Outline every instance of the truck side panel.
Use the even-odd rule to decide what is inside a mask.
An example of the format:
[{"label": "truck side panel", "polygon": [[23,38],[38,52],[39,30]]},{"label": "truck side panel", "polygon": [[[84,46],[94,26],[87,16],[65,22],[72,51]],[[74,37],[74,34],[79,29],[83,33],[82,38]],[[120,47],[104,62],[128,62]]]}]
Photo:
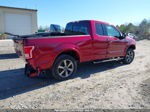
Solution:
[{"label": "truck side panel", "polygon": [[91,54],[92,48],[92,41],[91,36],[87,35],[88,36],[79,36],[67,37],[47,38],[29,39],[25,42],[26,45],[24,46],[33,45],[35,46],[35,49],[33,53],[33,59],[29,60],[28,60],[32,65],[34,68],[39,67],[42,69],[47,69],[51,67],[58,55],[66,51],[72,50],[77,52],[80,54],[78,54],[80,58],[80,62],[83,62],[92,60],[92,52]]}]

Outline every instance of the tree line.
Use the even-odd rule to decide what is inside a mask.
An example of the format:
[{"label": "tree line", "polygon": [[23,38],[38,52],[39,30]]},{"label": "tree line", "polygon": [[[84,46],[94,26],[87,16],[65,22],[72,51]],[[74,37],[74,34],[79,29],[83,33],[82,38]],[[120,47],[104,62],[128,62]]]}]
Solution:
[{"label": "tree line", "polygon": [[132,33],[136,35],[138,39],[150,39],[150,20],[145,19],[141,21],[140,24],[136,25],[132,24],[134,23],[125,24],[117,25],[117,26],[122,32],[127,33]]}]

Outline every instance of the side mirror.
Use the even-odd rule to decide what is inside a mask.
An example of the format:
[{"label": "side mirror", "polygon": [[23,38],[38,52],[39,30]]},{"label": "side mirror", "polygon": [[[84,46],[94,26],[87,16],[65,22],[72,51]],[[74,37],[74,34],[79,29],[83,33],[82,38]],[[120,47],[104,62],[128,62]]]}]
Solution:
[{"label": "side mirror", "polygon": [[125,33],[121,33],[121,37],[120,35],[119,39],[123,39],[127,36],[126,35]]}]

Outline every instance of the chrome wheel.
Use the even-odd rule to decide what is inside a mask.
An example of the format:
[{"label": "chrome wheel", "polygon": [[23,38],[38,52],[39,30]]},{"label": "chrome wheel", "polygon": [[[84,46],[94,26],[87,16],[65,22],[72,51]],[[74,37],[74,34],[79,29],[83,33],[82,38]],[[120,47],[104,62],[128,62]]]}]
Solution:
[{"label": "chrome wheel", "polygon": [[62,60],[58,65],[57,72],[60,77],[65,78],[70,76],[70,74],[71,76],[74,71],[74,65],[72,61],[68,59],[64,59],[66,60]]}]

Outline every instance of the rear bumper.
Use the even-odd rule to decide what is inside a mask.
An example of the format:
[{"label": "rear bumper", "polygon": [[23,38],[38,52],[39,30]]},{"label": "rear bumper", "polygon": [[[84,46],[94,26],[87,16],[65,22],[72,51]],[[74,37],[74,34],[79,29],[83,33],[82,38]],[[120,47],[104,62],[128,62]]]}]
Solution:
[{"label": "rear bumper", "polygon": [[29,59],[31,60],[26,60],[27,63],[31,66],[32,66],[33,69],[37,70],[40,69],[38,70],[43,70],[50,69],[52,67],[53,63],[52,61],[46,62],[40,62],[33,59]]},{"label": "rear bumper", "polygon": [[39,76],[40,72],[40,71],[33,69],[31,65],[27,64],[25,66],[25,72],[24,72],[27,77],[35,77]]},{"label": "rear bumper", "polygon": [[26,63],[30,65],[32,68],[36,70],[37,67],[35,62],[33,61],[35,60],[26,60]]}]

